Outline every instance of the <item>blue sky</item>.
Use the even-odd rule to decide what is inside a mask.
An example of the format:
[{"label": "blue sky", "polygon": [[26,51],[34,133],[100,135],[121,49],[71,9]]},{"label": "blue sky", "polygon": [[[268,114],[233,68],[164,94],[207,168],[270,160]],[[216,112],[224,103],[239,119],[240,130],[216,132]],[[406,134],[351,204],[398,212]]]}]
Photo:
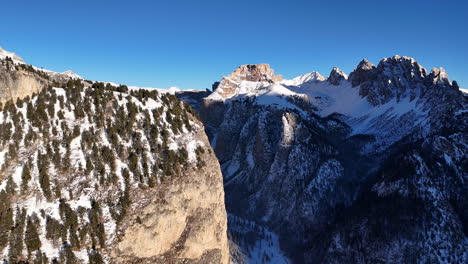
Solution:
[{"label": "blue sky", "polygon": [[89,0],[73,1],[7,1],[2,4],[0,19],[0,46],[21,56],[30,64],[58,71],[73,70],[87,79],[111,81],[132,85],[158,87],[177,86],[184,89],[205,89],[241,64],[268,63],[280,74],[288,79],[315,70],[327,76],[333,66],[337,66],[348,73],[365,57],[376,65],[380,59],[398,54],[413,57],[428,69],[443,66],[452,80],[457,80],[462,87],[468,87],[468,4],[463,1],[414,1],[410,0],[376,1],[293,1],[260,0],[214,1],[145,1],[139,0],[127,1]]}]

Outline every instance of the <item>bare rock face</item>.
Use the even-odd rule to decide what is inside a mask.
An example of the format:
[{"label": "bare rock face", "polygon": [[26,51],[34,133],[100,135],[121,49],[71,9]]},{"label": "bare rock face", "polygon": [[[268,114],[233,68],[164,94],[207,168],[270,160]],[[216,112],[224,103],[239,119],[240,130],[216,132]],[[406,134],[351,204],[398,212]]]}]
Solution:
[{"label": "bare rock face", "polygon": [[354,87],[359,85],[364,82],[368,81],[369,77],[368,73],[374,69],[375,67],[373,64],[366,59],[363,59],[358,65],[356,69],[349,75],[349,79]]},{"label": "bare rock face", "polygon": [[233,95],[239,87],[239,83],[243,81],[258,82],[262,82],[273,83],[281,81],[283,79],[281,75],[275,75],[269,64],[255,64],[253,65],[244,65],[240,66],[232,73],[226,77],[223,78],[215,90],[222,98],[227,98]]},{"label": "bare rock face", "polygon": [[332,85],[338,85],[343,81],[347,79],[347,75],[342,71],[339,68],[335,67],[334,67],[331,72],[329,77],[328,80]]},{"label": "bare rock face", "polygon": [[5,66],[0,64],[0,102],[4,102],[10,100],[15,100],[19,98],[23,98],[36,92],[38,92],[48,85],[48,80],[31,72],[23,70],[10,70]]},{"label": "bare rock face", "polygon": [[[227,235],[227,218],[224,203],[223,181],[219,164],[213,152],[203,154],[203,159],[207,164],[202,168],[188,172],[175,182],[165,185],[163,184],[156,194],[152,191],[144,191],[134,194],[136,199],[147,202],[140,207],[133,209],[126,220],[128,224],[124,229],[122,237],[111,252],[113,263],[229,263],[229,253]],[[201,129],[196,138],[203,141],[209,147],[208,139]]]},{"label": "bare rock face", "polygon": [[[22,58],[11,52],[6,51],[0,47],[0,102],[5,102],[11,100],[15,101],[32,95],[41,91],[50,84],[57,83],[65,84],[70,80],[83,80],[83,78],[72,71],[68,71],[60,73],[42,69],[27,64]],[[85,83],[86,86],[89,83]]]},{"label": "bare rock face", "polygon": [[282,80],[282,75],[274,75],[274,71],[269,64],[255,64],[253,65],[243,65],[237,68],[234,72],[229,75],[230,78],[243,80],[256,82],[260,82],[264,81],[269,82],[277,82]]}]

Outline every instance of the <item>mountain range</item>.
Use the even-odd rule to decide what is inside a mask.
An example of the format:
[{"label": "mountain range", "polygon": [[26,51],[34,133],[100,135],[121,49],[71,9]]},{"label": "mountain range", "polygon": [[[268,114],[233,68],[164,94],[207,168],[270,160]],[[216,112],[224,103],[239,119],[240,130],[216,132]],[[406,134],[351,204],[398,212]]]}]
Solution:
[{"label": "mountain range", "polygon": [[467,93],[441,68],[427,70],[411,57],[397,56],[383,59],[376,65],[363,59],[349,75],[335,67],[326,78],[315,71],[289,80],[279,75],[267,64],[243,65],[214,84],[210,91],[141,88],[105,82],[89,81],[70,71],[58,73],[29,65],[13,53],[0,49],[0,167],[0,256],[7,263],[403,263],[464,263],[468,261],[468,232]]}]

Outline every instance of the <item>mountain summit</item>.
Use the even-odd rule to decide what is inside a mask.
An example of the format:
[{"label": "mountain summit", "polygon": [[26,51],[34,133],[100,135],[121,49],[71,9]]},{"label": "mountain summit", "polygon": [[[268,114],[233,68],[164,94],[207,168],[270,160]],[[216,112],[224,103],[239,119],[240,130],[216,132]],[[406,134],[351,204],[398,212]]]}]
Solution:
[{"label": "mountain summit", "polygon": [[221,82],[216,86],[216,92],[220,97],[225,99],[233,96],[242,92],[238,88],[240,88],[242,82],[263,83],[271,84],[282,80],[282,75],[274,75],[274,71],[269,64],[248,64],[239,66],[234,72],[227,76],[222,78]]}]

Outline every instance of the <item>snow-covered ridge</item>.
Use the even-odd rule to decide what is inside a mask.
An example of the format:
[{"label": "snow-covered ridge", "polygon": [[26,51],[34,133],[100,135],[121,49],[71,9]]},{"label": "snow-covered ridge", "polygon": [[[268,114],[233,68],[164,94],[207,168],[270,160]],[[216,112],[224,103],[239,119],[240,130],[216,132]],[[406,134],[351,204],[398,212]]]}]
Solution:
[{"label": "snow-covered ridge", "polygon": [[20,63],[24,63],[24,60],[20,57],[16,55],[17,54],[4,50],[1,46],[0,48],[0,59],[6,59],[4,58],[9,57],[14,61]]},{"label": "snow-covered ridge", "polygon": [[[80,75],[70,70],[62,72],[57,72],[39,67],[31,66],[36,70],[45,73],[52,78],[65,79],[82,80],[86,79]],[[174,94],[182,90],[178,87],[172,86],[165,88],[146,87],[132,86],[127,86],[131,90],[137,90],[141,89],[150,90],[156,90],[161,93],[165,93]],[[15,64],[27,64],[23,59],[12,52],[7,51],[0,47],[0,60],[5,59],[8,57],[12,59]],[[119,84],[112,82],[102,81],[106,84],[108,83],[114,86],[119,86]]]}]

